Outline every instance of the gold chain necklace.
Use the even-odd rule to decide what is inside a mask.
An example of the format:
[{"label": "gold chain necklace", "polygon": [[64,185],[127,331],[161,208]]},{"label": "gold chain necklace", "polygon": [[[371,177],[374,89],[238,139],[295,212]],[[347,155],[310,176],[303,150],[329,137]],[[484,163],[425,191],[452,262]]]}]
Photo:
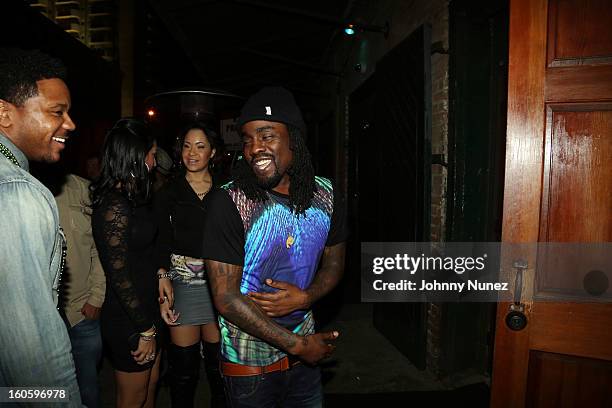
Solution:
[{"label": "gold chain necklace", "polygon": [[196,194],[200,199],[204,197],[211,189],[212,187],[212,182],[211,184],[207,190],[201,193],[197,193],[196,191]]},{"label": "gold chain necklace", "polygon": [[211,190],[212,186],[212,181],[211,179],[211,183],[206,191],[200,193],[200,192],[195,191],[195,189],[192,183],[189,179],[186,179],[191,188],[196,194],[199,199],[201,199]]}]

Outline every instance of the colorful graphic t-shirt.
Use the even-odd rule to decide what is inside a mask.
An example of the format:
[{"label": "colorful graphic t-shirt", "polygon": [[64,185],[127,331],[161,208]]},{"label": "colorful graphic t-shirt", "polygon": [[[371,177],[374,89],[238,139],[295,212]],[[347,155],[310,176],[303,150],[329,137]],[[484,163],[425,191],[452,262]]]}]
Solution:
[{"label": "colorful graphic t-shirt", "polygon": [[[332,246],[345,240],[344,222],[334,196],[331,181],[316,176],[316,189],[311,205],[304,214],[295,215],[288,205],[289,197],[273,192],[268,192],[269,198],[266,202],[256,202],[247,198],[243,192],[231,183],[215,193],[209,199],[204,236],[204,258],[226,263],[244,266],[240,290],[244,294],[251,292],[271,292],[277,290],[266,285],[266,278],[291,283],[303,289],[308,288],[316,273],[319,261],[325,246]],[[230,322],[220,317],[223,356],[231,362],[255,366],[271,364],[286,355],[280,350],[242,331]],[[273,320],[298,334],[309,334],[314,332],[314,323],[311,311],[301,310]]]}]

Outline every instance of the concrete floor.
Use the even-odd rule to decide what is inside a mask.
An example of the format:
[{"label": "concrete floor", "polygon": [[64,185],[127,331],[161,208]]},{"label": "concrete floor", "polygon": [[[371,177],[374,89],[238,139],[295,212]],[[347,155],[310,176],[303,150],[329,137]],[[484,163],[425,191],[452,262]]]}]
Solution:
[{"label": "concrete floor", "polygon": [[[450,390],[428,373],[418,370],[372,326],[372,304],[346,304],[341,307],[339,311],[322,330],[338,330],[340,334],[335,355],[322,365],[326,407],[364,406],[381,405],[398,407],[405,406],[447,406],[451,404],[457,407],[487,407],[488,389],[478,378],[465,380],[466,387]],[[108,361],[104,361],[100,377],[103,407],[114,407],[114,383],[112,369]],[[203,368],[197,393],[195,406],[199,408],[208,407],[208,389]],[[170,407],[168,387],[162,383],[160,387],[156,407]]]}]

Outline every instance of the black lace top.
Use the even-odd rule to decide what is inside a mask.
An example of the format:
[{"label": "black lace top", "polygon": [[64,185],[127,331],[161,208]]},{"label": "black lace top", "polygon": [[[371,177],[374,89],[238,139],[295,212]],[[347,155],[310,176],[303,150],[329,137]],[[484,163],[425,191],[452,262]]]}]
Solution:
[{"label": "black lace top", "polygon": [[127,317],[135,329],[140,332],[148,330],[156,320],[158,308],[156,301],[157,293],[157,285],[155,259],[155,242],[157,227],[151,208],[147,205],[132,207],[126,197],[117,191],[103,198],[99,206],[94,209],[92,216],[92,227],[94,238],[107,281],[107,293],[102,311],[103,317],[114,319]]}]

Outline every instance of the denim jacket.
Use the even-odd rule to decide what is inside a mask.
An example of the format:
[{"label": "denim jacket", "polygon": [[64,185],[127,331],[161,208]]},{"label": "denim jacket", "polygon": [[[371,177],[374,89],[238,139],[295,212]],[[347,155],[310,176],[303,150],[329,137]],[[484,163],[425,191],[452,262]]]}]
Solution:
[{"label": "denim jacket", "polygon": [[[9,149],[18,161],[19,167],[0,153],[0,310],[4,311],[0,322],[0,386],[22,387],[27,386],[66,388],[71,402],[61,406],[80,407],[81,403],[67,329],[57,310],[58,291],[64,241],[59,224],[58,211],[52,193],[30,174],[26,156],[6,137],[0,133],[0,143]],[[39,407],[41,403],[23,403]]]}]

